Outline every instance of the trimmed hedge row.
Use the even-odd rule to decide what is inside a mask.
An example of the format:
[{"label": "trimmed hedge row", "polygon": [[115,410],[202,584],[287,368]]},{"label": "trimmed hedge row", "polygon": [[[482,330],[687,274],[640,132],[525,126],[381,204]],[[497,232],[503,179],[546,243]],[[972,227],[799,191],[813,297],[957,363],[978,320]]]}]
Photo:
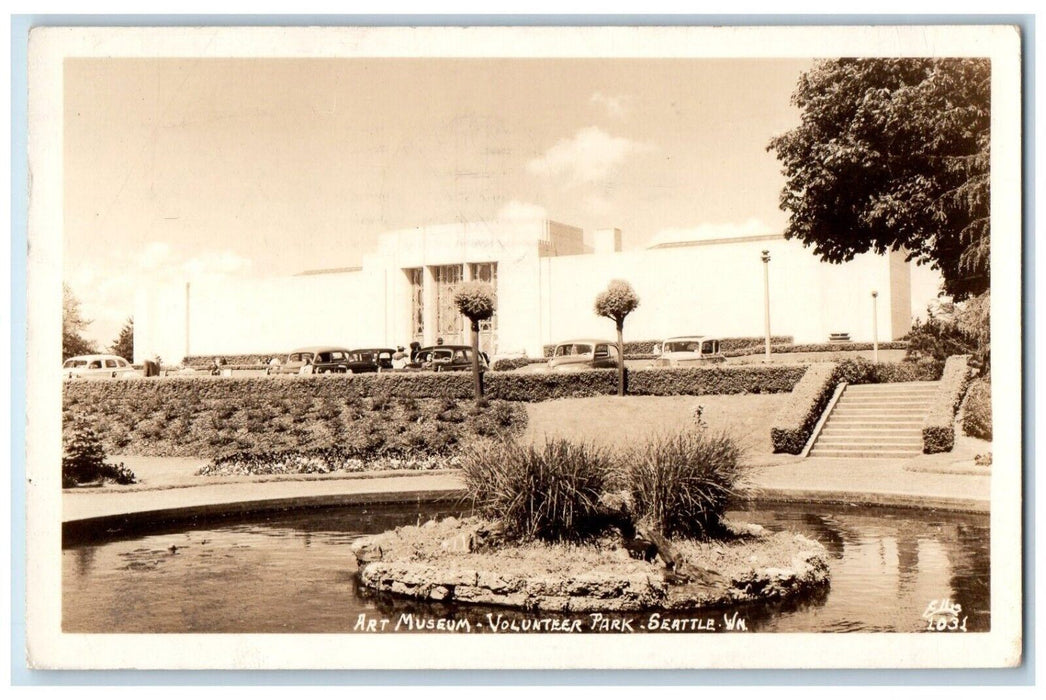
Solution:
[{"label": "trimmed hedge row", "polygon": [[[872,350],[874,347],[873,343],[859,342],[803,344],[783,343],[777,344],[771,343],[771,353],[808,353],[857,351]],[[765,353],[765,344],[754,344],[729,350],[723,349],[722,352],[725,357],[737,357]],[[884,350],[907,349],[910,344],[906,341],[891,341],[878,344],[879,349]]]},{"label": "trimmed hedge row", "polygon": [[944,364],[933,360],[918,362],[907,361],[888,363],[874,363],[863,357],[847,359],[838,363],[836,381],[845,381],[849,384],[871,384],[920,381],[935,381],[940,380]]},{"label": "trimmed hedge row", "polygon": [[971,383],[966,395],[963,410],[963,430],[966,435],[986,440],[992,440],[993,433],[992,428],[991,381],[979,379]]},{"label": "trimmed hedge row", "polygon": [[829,362],[812,364],[795,386],[788,404],[779,412],[771,428],[771,439],[775,452],[782,452],[799,455],[803,449],[832,394],[837,383],[837,364]]},{"label": "trimmed hedge row", "polygon": [[775,365],[729,366],[720,365],[700,367],[650,368],[627,372],[627,390],[630,395],[649,395],[656,396],[764,393],[782,393],[792,391],[807,371],[804,365]]},{"label": "trimmed hedge row", "polygon": [[930,454],[950,451],[954,445],[954,420],[956,411],[961,401],[967,385],[969,374],[968,363],[970,355],[949,356],[945,363],[940,386],[925,420],[922,432],[924,453]]},{"label": "trimmed hedge row", "polygon": [[[225,377],[202,375],[156,379],[134,378],[117,382],[73,381],[64,383],[65,396],[87,404],[119,400],[134,405],[150,405],[167,401],[179,402],[189,398],[201,402],[221,401],[236,402],[246,397],[271,401],[298,400],[304,397],[339,401],[371,397],[468,399],[472,397],[472,378],[469,372],[412,372],[356,375]],[[805,371],[804,367],[788,365],[761,366],[722,366],[691,368],[651,368],[627,372],[629,392],[638,395],[685,395],[790,392]],[[484,375],[485,396],[489,399],[528,402],[616,394],[616,369],[602,369],[572,373],[535,373],[491,372]]]},{"label": "trimmed hedge row", "polygon": [[547,358],[532,358],[524,357],[522,358],[507,358],[494,360],[491,367],[491,371],[511,371],[535,364],[547,364]]},{"label": "trimmed hedge row", "polygon": [[[653,356],[654,346],[662,343],[664,339],[629,341],[624,343],[624,351],[626,358],[637,355],[646,355]],[[722,352],[753,346],[763,341],[763,337],[733,337],[720,339],[720,348]],[[793,342],[794,336],[771,336],[771,344],[788,344]],[[546,358],[551,357],[555,344],[543,345],[543,353]]]}]

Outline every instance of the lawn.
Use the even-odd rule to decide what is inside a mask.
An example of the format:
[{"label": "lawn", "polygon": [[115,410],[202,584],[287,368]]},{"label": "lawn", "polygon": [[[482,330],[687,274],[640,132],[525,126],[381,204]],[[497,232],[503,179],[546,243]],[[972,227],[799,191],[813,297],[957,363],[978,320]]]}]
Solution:
[{"label": "lawn", "polygon": [[527,405],[528,421],[521,440],[541,443],[548,437],[566,437],[616,448],[630,446],[660,432],[671,432],[695,426],[696,407],[703,406],[702,417],[711,430],[725,429],[731,431],[745,448],[747,456],[756,458],[771,454],[770,427],[775,415],[788,399],[790,393],[766,394],[685,396],[606,396],[548,401]]}]

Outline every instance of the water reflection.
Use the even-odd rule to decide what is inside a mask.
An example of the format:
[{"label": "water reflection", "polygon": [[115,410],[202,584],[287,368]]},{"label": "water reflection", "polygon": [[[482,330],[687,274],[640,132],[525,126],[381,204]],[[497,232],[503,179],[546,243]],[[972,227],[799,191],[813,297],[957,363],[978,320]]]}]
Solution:
[{"label": "water reflection", "polygon": [[[492,619],[517,626],[550,616],[506,609],[417,602],[360,588],[355,576],[355,563],[347,545],[361,535],[448,514],[446,508],[421,506],[410,508],[332,508],[170,528],[117,541],[71,544],[64,550],[63,629],[70,632],[352,632],[362,620],[389,620],[389,632],[400,621],[455,619],[469,621],[474,632],[494,632],[486,622]],[[791,600],[674,614],[673,619],[715,620],[711,629],[722,631],[731,617],[742,619],[749,631],[921,631],[927,624],[921,616],[930,600],[949,598],[963,607],[971,631],[990,629],[990,560],[988,518],[981,516],[922,514],[877,509],[777,506],[732,512],[731,517],[764,525],[771,530],[794,530],[823,543],[831,554],[832,584]],[[649,632],[649,612],[602,617],[621,621],[618,630]],[[565,622],[578,621],[578,631],[601,631],[590,615],[556,615]]]}]

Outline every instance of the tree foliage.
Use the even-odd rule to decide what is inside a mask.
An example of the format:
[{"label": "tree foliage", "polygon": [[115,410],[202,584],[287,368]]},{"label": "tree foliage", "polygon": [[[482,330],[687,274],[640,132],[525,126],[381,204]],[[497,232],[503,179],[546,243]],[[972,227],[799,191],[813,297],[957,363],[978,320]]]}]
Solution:
[{"label": "tree foliage", "polygon": [[454,297],[455,304],[459,311],[474,323],[492,318],[495,307],[495,295],[491,285],[484,282],[473,281],[463,283],[458,289]]},{"label": "tree foliage", "polygon": [[63,361],[73,356],[96,353],[96,346],[82,335],[91,322],[83,318],[79,302],[68,285],[63,284],[63,306],[62,357]]},{"label": "tree foliage", "polygon": [[614,320],[619,331],[623,326],[624,320],[639,304],[639,299],[631,285],[627,281],[619,280],[612,280],[605,291],[599,293],[595,301],[594,309],[596,314]]},{"label": "tree foliage", "polygon": [[130,362],[133,362],[134,346],[134,322],[131,316],[125,322],[118,336],[110,346],[110,351],[115,355],[122,357]]},{"label": "tree foliage", "polygon": [[861,253],[907,249],[910,259],[939,269],[944,279],[944,291],[958,300],[983,292],[989,287],[990,89],[990,62],[984,59],[879,58],[824,60],[802,76],[791,100],[801,111],[801,125],[771,140],[768,148],[781,161],[787,181],[779,204],[790,216],[785,237],[800,239],[825,261],[844,262]]}]

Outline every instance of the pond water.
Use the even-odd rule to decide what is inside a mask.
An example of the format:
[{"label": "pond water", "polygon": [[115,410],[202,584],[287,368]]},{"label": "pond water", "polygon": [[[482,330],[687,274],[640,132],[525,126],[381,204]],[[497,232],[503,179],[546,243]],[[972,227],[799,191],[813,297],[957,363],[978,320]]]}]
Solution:
[{"label": "pond water", "polygon": [[970,632],[990,629],[989,550],[988,517],[979,516],[837,506],[788,506],[775,504],[730,513],[731,518],[802,533],[823,543],[830,553],[831,586],[788,602],[740,606],[653,617],[648,612],[606,616],[600,622],[586,614],[529,613],[502,608],[445,605],[400,599],[358,587],[350,544],[359,536],[451,513],[435,506],[327,508],[179,526],[115,540],[71,543],[63,549],[63,629],[67,632],[354,632],[366,623],[386,632],[415,632],[450,622],[457,631],[488,632],[538,627],[545,632],[550,619],[579,631],[723,631],[740,619],[747,631],[809,632],[882,631],[916,632],[933,623],[923,615],[932,601],[961,605],[960,620]]}]

